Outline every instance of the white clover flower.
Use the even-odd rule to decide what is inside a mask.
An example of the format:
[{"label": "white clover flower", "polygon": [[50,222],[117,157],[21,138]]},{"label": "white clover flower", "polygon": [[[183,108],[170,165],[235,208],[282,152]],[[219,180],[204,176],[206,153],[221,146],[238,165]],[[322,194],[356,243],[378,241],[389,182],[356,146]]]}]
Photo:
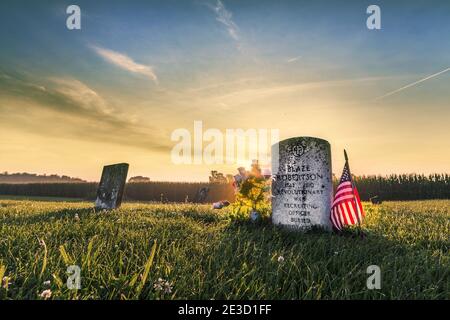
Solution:
[{"label": "white clover flower", "polygon": [[335,251],[334,254],[337,255],[340,253],[337,251]]},{"label": "white clover flower", "polygon": [[173,288],[171,283],[168,281],[166,281],[164,285],[164,292],[165,294],[169,294],[172,293],[172,288]]},{"label": "white clover flower", "polygon": [[162,291],[163,288],[162,287],[159,283],[155,283],[154,285],[154,289],[157,291]]},{"label": "white clover flower", "polygon": [[44,286],[50,286],[51,285],[51,281],[49,280],[45,281],[43,283]]},{"label": "white clover flower", "polygon": [[4,276],[1,282],[1,286],[5,289],[8,289],[10,278],[11,277],[5,276]]},{"label": "white clover flower", "polygon": [[283,256],[279,256],[277,260],[279,263],[283,263],[285,260]]},{"label": "white clover flower", "polygon": [[172,293],[173,285],[172,283],[161,278],[158,278],[157,282],[156,280],[153,287],[157,291],[161,291],[165,294],[169,294]]},{"label": "white clover flower", "polygon": [[40,246],[46,247],[46,244],[44,240],[42,239],[38,239],[39,241]]},{"label": "white clover flower", "polygon": [[52,291],[49,289],[45,290],[40,294],[40,297],[46,300],[50,298],[51,298],[52,294]]},{"label": "white clover flower", "polygon": [[164,286],[165,282],[162,278],[158,278],[158,279],[154,284],[154,289],[157,291],[162,291]]}]

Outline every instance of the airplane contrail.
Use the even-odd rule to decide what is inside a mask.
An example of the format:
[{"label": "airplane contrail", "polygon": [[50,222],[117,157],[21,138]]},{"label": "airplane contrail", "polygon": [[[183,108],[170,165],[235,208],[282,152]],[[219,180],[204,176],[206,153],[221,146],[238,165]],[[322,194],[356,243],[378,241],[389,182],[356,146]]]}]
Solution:
[{"label": "airplane contrail", "polygon": [[431,75],[412,83],[395,90],[385,94],[375,99],[375,101],[385,98],[399,92],[403,90],[411,87],[425,81],[440,75],[448,71],[450,71],[450,67],[446,69]]}]

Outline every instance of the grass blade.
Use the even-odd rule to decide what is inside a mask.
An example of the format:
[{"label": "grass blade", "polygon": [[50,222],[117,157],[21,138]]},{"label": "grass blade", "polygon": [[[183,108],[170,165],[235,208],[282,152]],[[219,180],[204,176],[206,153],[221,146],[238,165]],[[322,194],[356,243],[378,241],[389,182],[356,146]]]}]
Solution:
[{"label": "grass blade", "polygon": [[61,245],[59,248],[60,253],[62,258],[63,258],[64,263],[67,265],[71,265],[71,259],[70,257],[66,251],[64,245]]},{"label": "grass blade", "polygon": [[5,266],[1,264],[0,265],[0,285],[1,283],[3,278],[6,272],[6,266]]},{"label": "grass blade", "polygon": [[144,268],[144,271],[142,275],[141,282],[137,290],[137,294],[139,295],[144,287],[150,270],[154,259],[157,247],[157,242],[155,239],[153,244],[149,258],[148,258]]},{"label": "grass blade", "polygon": [[44,249],[44,253],[43,262],[41,270],[39,277],[41,278],[42,276],[45,271],[47,264],[47,253],[48,255],[47,247],[44,240],[41,240],[41,243]]}]

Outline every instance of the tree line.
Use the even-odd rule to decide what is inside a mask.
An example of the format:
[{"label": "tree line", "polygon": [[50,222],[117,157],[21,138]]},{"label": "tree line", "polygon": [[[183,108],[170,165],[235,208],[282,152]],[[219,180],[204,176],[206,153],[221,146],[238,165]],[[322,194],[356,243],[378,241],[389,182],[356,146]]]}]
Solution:
[{"label": "tree line", "polygon": [[24,183],[76,183],[87,182],[79,178],[75,178],[64,175],[61,176],[56,174],[47,175],[45,174],[41,175],[30,173],[22,172],[24,173],[12,173],[4,172],[0,174],[0,183],[10,184],[15,183],[19,183],[17,184]]}]

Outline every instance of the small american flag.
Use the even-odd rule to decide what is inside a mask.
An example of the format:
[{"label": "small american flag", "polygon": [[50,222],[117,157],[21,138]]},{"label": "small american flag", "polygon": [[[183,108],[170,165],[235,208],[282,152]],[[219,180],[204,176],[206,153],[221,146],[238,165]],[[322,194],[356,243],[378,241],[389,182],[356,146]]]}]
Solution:
[{"label": "small american flag", "polygon": [[365,215],[360,199],[356,186],[353,183],[346,154],[345,152],[346,161],[340,181],[340,182],[337,188],[331,210],[330,217],[333,227],[338,230],[342,230],[343,226],[350,225],[359,224]]}]

